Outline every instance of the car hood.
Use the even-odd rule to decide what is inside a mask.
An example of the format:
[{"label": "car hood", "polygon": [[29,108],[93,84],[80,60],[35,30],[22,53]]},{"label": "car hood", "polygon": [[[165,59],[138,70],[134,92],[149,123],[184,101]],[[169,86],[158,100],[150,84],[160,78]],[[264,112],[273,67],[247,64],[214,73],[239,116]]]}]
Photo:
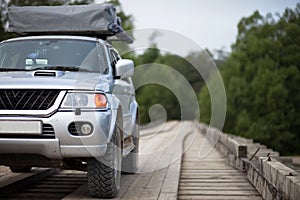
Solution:
[{"label": "car hood", "polygon": [[109,80],[108,76],[103,75],[95,73],[79,72],[75,72],[47,70],[40,70],[42,71],[24,72],[0,72],[0,89],[11,89],[15,88],[22,89],[51,89],[74,90],[101,90],[105,92],[109,91]]}]

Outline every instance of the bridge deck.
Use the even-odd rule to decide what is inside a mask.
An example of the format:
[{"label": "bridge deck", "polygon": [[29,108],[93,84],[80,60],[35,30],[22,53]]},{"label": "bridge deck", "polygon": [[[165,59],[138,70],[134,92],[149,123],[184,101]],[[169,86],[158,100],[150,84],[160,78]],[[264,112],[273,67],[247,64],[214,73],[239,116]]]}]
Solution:
[{"label": "bridge deck", "polygon": [[179,187],[178,195],[178,199],[238,199],[240,200],[247,199],[251,200],[256,199],[262,199],[260,195],[250,183],[247,178],[243,173],[227,164],[224,156],[214,148],[205,156],[200,156],[200,150],[204,140],[203,134],[199,134],[192,140],[191,144],[185,144],[190,146],[183,156],[181,168]]},{"label": "bridge deck", "polygon": [[[161,125],[149,127],[141,131],[139,163],[139,173],[135,174],[122,174],[120,193],[115,199],[182,199],[262,199],[249,182],[245,175],[227,164],[225,157],[220,154],[216,149],[212,148],[208,155],[202,159],[198,156],[204,140],[203,136],[198,132],[197,123],[189,122],[179,122],[173,121]],[[67,176],[71,177],[67,180],[63,179],[48,187],[49,183],[44,184],[47,178],[38,182],[34,182],[18,191],[12,193],[5,199],[27,199],[27,197],[39,199],[44,199],[49,196],[53,199],[61,199],[58,195],[64,182],[71,182],[79,176],[86,181],[86,173],[73,171],[62,171],[61,174],[50,176],[50,180]],[[88,194],[88,184],[84,181],[79,183],[79,187],[71,192],[67,191],[62,199],[66,200],[93,199]],[[0,185],[19,180],[21,176],[25,178],[31,174],[13,174],[7,171],[7,168],[0,167],[0,169],[5,169],[0,175]]]}]

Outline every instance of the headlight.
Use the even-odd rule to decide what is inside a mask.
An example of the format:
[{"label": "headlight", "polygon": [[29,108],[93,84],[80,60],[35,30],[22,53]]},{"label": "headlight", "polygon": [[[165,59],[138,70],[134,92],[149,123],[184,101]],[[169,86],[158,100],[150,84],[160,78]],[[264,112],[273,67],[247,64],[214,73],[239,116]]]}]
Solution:
[{"label": "headlight", "polygon": [[79,93],[67,93],[62,104],[62,108],[106,108],[107,106],[107,99],[105,95],[101,93],[81,93],[77,92]]}]

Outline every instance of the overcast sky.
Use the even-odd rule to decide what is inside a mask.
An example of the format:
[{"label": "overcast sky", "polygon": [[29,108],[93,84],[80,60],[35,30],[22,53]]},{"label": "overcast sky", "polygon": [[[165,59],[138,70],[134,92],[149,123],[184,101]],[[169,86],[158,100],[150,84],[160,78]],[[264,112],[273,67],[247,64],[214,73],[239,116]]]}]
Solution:
[{"label": "overcast sky", "polygon": [[[282,14],[287,7],[294,9],[300,0],[186,0],[182,1],[170,0],[120,0],[125,13],[134,15],[134,23],[136,28],[161,28],[171,30],[190,38],[202,48],[207,48],[211,50],[225,48],[226,52],[231,50],[230,46],[235,40],[237,33],[237,25],[241,18],[251,15],[255,10],[259,10],[260,13],[265,16],[269,12],[274,13],[278,12]],[[96,0],[99,2],[104,2],[101,0]]]}]

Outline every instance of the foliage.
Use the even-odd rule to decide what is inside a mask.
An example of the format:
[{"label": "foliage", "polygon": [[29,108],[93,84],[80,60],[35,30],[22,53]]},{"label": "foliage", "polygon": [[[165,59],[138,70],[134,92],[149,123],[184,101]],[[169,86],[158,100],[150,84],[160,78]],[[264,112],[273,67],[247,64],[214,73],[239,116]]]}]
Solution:
[{"label": "foliage", "polygon": [[[300,135],[299,131],[300,125],[300,75],[299,71],[300,67],[300,3],[294,10],[288,9],[276,21],[270,13],[265,18],[257,12],[247,18],[243,18],[238,25],[238,36],[236,41],[232,48],[233,51],[222,67],[221,72],[226,89],[227,99],[227,114],[224,131],[252,138],[270,146],[283,154],[299,154],[300,150]],[[206,110],[210,110],[210,102],[208,90],[204,89],[200,96],[200,108]],[[210,112],[200,113],[204,115],[203,119],[208,123],[210,118]],[[211,79],[210,84],[214,85],[214,79]]]},{"label": "foliage", "polygon": [[[197,95],[201,90],[203,83],[203,79],[200,74],[196,69],[193,64],[200,63],[200,67],[206,67],[203,65],[208,65],[207,57],[205,52],[191,53],[185,59],[177,55],[167,53],[163,54],[154,44],[151,48],[147,49],[143,54],[132,58],[134,58],[137,69],[142,66],[143,70],[142,77],[137,77],[136,79],[146,78],[150,77],[156,83],[162,81],[168,84],[163,86],[158,84],[147,84],[142,87],[137,89],[137,99],[140,105],[141,111],[141,122],[145,123],[150,121],[148,110],[154,105],[159,104],[166,110],[168,120],[179,120],[183,119],[188,120],[196,119],[196,112],[198,108]],[[211,72],[207,71],[207,75]]]}]

